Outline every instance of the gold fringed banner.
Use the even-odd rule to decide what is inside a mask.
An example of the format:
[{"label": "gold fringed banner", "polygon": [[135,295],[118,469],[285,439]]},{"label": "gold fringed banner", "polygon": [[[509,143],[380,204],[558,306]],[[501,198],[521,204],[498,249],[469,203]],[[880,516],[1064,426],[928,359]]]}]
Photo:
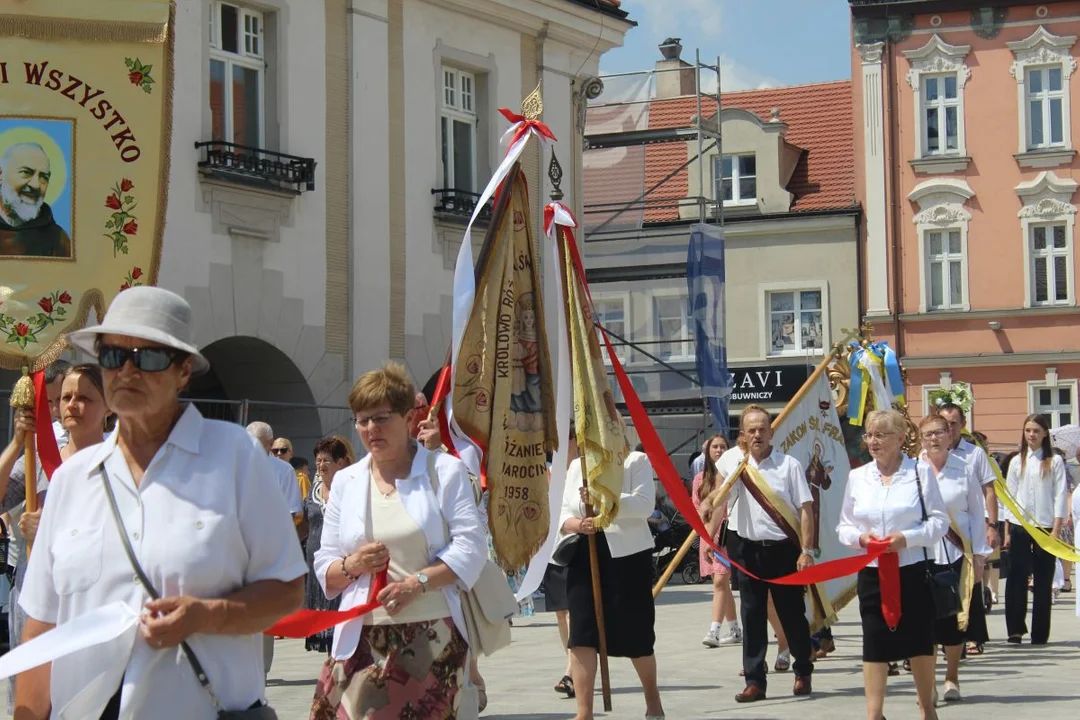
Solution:
[{"label": "gold fringed banner", "polygon": [[554,450],[556,442],[554,395],[538,259],[531,232],[528,190],[524,175],[516,166],[501,189],[510,196],[501,198],[496,206],[485,251],[481,256],[474,305],[463,336],[453,389],[454,416],[461,429],[484,451],[482,470],[489,488],[489,527],[498,565],[511,572],[524,567],[545,542],[549,527],[548,485],[546,454]]},{"label": "gold fringed banner", "polygon": [[0,368],[42,367],[62,352],[66,334],[84,325],[92,308],[100,316],[116,294],[128,287],[156,282],[166,210],[172,121],[173,4],[164,0],[39,0],[0,5],[0,204]]}]

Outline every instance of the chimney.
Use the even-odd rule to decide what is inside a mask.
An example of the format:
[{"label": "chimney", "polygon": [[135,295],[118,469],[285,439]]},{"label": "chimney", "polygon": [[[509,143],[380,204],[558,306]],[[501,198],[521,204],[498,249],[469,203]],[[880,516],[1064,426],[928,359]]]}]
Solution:
[{"label": "chimney", "polygon": [[668,98],[695,94],[696,90],[695,71],[694,67],[681,59],[682,46],[679,38],[667,38],[659,46],[663,59],[656,63],[655,86],[657,99]]}]

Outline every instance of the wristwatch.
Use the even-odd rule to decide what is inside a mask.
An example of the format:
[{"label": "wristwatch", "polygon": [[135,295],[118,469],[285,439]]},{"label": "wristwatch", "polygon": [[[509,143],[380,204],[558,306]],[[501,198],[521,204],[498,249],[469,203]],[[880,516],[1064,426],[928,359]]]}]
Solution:
[{"label": "wristwatch", "polygon": [[429,579],[425,572],[420,571],[415,576],[418,582],[420,583],[423,593],[426,593],[428,590]]},{"label": "wristwatch", "polygon": [[803,548],[802,550],[802,554],[808,555],[816,559],[820,558],[821,552],[820,548],[815,548],[811,549]]}]

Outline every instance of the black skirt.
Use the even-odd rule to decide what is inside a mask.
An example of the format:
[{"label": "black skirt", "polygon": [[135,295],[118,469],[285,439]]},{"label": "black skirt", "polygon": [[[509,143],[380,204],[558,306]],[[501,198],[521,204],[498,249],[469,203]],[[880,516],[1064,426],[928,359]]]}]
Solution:
[{"label": "black skirt", "polygon": [[[652,569],[652,550],[648,549],[625,557],[612,558],[603,532],[596,535],[607,645],[609,656],[633,658],[651,656],[654,650],[655,636],[654,628],[655,610],[651,589]],[[569,647],[591,647],[599,650],[599,639],[594,606],[588,541],[577,542],[577,549],[569,566],[567,584],[570,615]]]},{"label": "black skirt", "polygon": [[569,606],[567,587],[568,568],[549,563],[543,579],[545,598],[545,609],[550,612],[568,610]]},{"label": "black skirt", "polygon": [[877,567],[866,567],[858,573],[857,588],[863,633],[863,662],[894,662],[905,659],[923,656],[933,656],[935,644],[935,619],[936,615],[932,593],[926,577],[926,562],[900,567],[901,618],[896,630],[890,630],[883,617],[881,606],[881,593]]},{"label": "black skirt", "polygon": [[[960,630],[956,617],[935,620],[935,640],[937,644],[948,646],[960,645],[966,640],[983,643],[988,642],[988,633],[986,621],[982,586],[981,582],[975,582],[970,603],[968,625],[965,630]],[[962,570],[962,558],[949,566],[954,571],[959,574]],[[945,566],[934,566],[938,569],[945,569]]]}]

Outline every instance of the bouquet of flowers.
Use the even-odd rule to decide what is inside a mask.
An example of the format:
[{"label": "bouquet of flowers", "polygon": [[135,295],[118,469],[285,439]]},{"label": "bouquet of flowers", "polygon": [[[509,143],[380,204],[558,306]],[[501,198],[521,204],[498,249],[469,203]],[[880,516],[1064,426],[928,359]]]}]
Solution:
[{"label": "bouquet of flowers", "polygon": [[975,399],[971,390],[970,384],[965,382],[954,382],[949,389],[940,389],[932,391],[929,395],[929,402],[931,406],[938,407],[950,403],[957,405],[963,410],[965,414],[969,413],[975,402]]}]

